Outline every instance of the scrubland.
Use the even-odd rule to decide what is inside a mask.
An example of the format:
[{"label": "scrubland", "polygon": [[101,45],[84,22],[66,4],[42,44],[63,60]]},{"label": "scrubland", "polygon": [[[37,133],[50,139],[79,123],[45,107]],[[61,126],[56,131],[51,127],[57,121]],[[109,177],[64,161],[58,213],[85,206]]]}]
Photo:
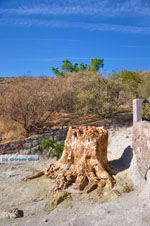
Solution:
[{"label": "scrubland", "polygon": [[[98,72],[86,71],[80,71],[78,72],[68,73],[63,77],[26,77],[0,78],[0,142],[4,142],[15,139],[27,137],[33,134],[41,133],[55,126],[72,125],[77,125],[93,121],[110,118],[120,112],[132,112],[132,99],[138,97],[150,97],[150,71],[141,72],[137,72],[137,76],[141,79],[139,80],[133,78],[124,80],[120,77],[110,75],[109,78],[104,78],[103,75]],[[145,117],[149,118],[149,107],[145,106]]]}]

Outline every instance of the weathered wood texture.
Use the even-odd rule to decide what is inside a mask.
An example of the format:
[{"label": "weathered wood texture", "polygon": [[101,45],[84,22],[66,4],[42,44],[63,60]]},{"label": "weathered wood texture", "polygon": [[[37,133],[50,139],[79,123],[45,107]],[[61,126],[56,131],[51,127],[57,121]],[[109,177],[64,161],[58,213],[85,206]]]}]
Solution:
[{"label": "weathered wood texture", "polygon": [[97,188],[100,190],[109,190],[113,187],[114,181],[109,173],[110,169],[107,158],[108,133],[109,132],[102,127],[86,126],[75,128],[70,127],[65,141],[65,145],[62,157],[54,164],[50,165],[49,169],[47,170],[47,174],[49,178],[55,179],[54,191],[64,189],[72,185],[73,189],[80,190],[85,192],[89,192]]}]

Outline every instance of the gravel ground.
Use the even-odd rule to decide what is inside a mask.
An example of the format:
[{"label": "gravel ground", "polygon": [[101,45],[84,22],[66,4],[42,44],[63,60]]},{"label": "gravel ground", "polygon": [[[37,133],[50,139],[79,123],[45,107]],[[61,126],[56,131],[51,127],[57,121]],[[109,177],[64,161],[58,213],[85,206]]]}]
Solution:
[{"label": "gravel ground", "polygon": [[[121,127],[123,128],[110,129],[109,134],[108,158],[114,168],[113,169],[116,178],[117,184],[111,193],[107,193],[102,197],[98,197],[95,192],[88,194],[74,194],[71,199],[66,200],[52,210],[50,204],[53,197],[50,195],[49,190],[53,182],[44,176],[27,182],[22,181],[22,179],[25,175],[32,174],[37,167],[48,166],[51,160],[41,160],[35,164],[31,163],[19,164],[0,164],[1,175],[0,176],[0,225],[12,225],[16,226],[37,225],[47,225],[54,226],[58,225],[67,226],[92,226],[90,225],[97,226],[146,226],[150,225],[150,206],[149,202],[150,194],[149,190],[150,184],[150,176],[148,173],[147,182],[143,181],[138,172],[136,161],[132,148],[132,127]],[[8,219],[9,215],[9,210],[14,208],[16,207],[23,211],[23,217],[12,219]]]}]

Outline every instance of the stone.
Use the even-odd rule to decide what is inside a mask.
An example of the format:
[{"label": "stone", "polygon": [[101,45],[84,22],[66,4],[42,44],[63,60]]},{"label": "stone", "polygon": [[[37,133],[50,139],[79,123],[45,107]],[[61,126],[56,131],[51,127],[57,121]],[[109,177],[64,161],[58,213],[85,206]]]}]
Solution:
[{"label": "stone", "polygon": [[133,121],[134,123],[140,121],[142,121],[142,106],[144,99],[134,99],[133,102]]},{"label": "stone", "polygon": [[48,219],[44,219],[40,222],[48,222]]},{"label": "stone", "polygon": [[8,215],[9,213],[9,218],[15,218],[13,219],[23,217],[23,211],[18,209],[19,208],[14,208],[10,210],[9,209]]},{"label": "stone", "polygon": [[0,215],[0,219],[13,219],[23,217],[24,214],[22,210],[19,210],[18,208],[15,208],[11,209],[9,211],[1,212]]},{"label": "stone", "polygon": [[19,154],[23,155],[27,155],[31,154],[31,153],[30,149],[23,149],[19,151]]},{"label": "stone", "polygon": [[150,123],[148,122],[142,121],[133,124],[133,149],[136,155],[138,166],[140,172],[143,177],[145,178],[148,168],[149,170],[150,162]]},{"label": "stone", "polygon": [[43,139],[44,137],[49,139],[53,139],[55,136],[55,140],[58,141],[60,141],[65,140],[68,129],[69,128],[64,128],[66,129],[58,129],[57,133],[57,137],[56,135],[56,131],[51,130],[47,133],[42,134],[29,137],[25,139],[9,142],[1,144],[0,145],[0,154],[13,154],[17,153],[24,154],[37,154],[37,151],[41,156],[42,152],[40,152],[40,145],[42,141],[42,137]]}]

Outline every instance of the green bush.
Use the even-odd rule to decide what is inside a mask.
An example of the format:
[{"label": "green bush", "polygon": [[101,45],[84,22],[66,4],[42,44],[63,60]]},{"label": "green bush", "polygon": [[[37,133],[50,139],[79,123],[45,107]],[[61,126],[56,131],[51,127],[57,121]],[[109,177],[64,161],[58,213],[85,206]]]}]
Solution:
[{"label": "green bush", "polygon": [[131,71],[124,69],[117,73],[118,72],[114,72],[111,74],[110,75],[111,78],[114,79],[120,80],[125,83],[134,83],[132,82],[137,83],[141,83],[142,81],[142,79],[138,72],[132,71]]},{"label": "green bush", "polygon": [[57,161],[61,156],[63,151],[64,146],[64,142],[61,142],[59,143],[51,139],[43,138],[42,137],[43,142],[42,140],[41,146],[40,144],[41,149],[45,151],[48,157],[56,157]]}]

